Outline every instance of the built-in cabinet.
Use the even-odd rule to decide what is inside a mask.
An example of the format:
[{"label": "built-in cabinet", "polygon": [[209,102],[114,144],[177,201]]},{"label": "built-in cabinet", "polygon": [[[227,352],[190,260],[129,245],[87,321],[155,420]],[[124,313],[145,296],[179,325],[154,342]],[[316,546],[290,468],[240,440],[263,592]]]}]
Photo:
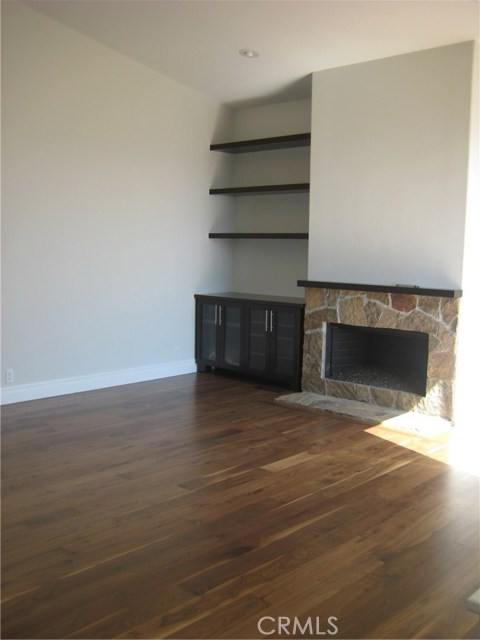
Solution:
[{"label": "built-in cabinet", "polygon": [[[296,390],[300,390],[303,341],[304,299],[298,298],[230,292],[215,294],[196,294],[196,328],[195,353],[198,372],[204,372],[213,369],[223,369],[257,377]],[[290,135],[210,145],[210,150],[233,154],[272,151],[310,146],[310,133]],[[230,186],[210,189],[210,196],[255,196],[265,198],[290,194],[309,193],[309,182],[285,182],[281,184],[264,184],[252,186]],[[308,240],[308,233],[301,229],[286,233],[277,229],[259,232],[257,228],[243,233],[227,232],[211,232],[209,238],[275,240]],[[266,258],[264,268],[271,269],[271,265]],[[296,213],[294,205],[292,215]]]},{"label": "built-in cabinet", "polygon": [[304,303],[303,299],[272,296],[265,296],[230,293],[196,295],[196,334],[195,347],[197,367],[200,372],[216,368],[234,371],[258,377],[294,389],[300,390]]}]

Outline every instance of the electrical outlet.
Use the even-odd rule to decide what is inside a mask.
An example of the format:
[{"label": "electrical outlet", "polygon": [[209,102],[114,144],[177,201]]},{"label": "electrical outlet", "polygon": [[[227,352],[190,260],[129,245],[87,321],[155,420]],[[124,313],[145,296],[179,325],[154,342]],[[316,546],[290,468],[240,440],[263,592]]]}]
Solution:
[{"label": "electrical outlet", "polygon": [[179,359],[180,355],[180,349],[179,347],[175,347],[174,350],[174,359],[177,360]]},{"label": "electrical outlet", "polygon": [[14,370],[12,369],[6,369],[5,372],[5,383],[8,384],[13,384],[14,382]]}]

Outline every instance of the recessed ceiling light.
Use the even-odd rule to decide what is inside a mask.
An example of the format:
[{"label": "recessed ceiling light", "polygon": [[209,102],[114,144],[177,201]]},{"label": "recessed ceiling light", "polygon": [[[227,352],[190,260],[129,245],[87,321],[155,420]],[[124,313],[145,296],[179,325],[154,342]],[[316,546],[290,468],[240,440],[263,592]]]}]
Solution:
[{"label": "recessed ceiling light", "polygon": [[241,49],[240,51],[239,49],[239,54],[244,57],[252,59],[255,58],[259,57],[259,53],[251,49]]}]

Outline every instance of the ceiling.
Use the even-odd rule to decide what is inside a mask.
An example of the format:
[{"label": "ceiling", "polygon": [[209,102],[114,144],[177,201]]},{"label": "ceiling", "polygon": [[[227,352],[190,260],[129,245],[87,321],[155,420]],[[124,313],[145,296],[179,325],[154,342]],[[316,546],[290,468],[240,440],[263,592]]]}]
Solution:
[{"label": "ceiling", "polygon": [[[22,0],[28,5],[102,44],[222,103],[237,107],[309,97],[310,72],[470,40],[479,40],[479,0]],[[238,50],[251,47],[261,55],[250,60],[240,56]]]}]

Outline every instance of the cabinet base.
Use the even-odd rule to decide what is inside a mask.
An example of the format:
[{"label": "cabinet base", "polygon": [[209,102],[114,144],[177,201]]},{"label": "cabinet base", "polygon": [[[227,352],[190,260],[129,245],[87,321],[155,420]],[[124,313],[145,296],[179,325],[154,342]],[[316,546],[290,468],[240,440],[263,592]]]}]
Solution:
[{"label": "cabinet base", "polygon": [[256,382],[260,384],[268,384],[281,390],[287,389],[293,391],[301,392],[301,381],[296,382],[274,379],[270,377],[259,374],[258,375],[241,371],[231,371],[227,369],[223,369],[218,367],[201,364],[197,364],[197,373],[213,373],[225,378],[232,377],[238,379],[243,379],[250,382]]},{"label": "cabinet base", "polygon": [[200,373],[205,373],[211,371],[213,367],[208,365],[198,364],[197,362],[197,372]]}]

